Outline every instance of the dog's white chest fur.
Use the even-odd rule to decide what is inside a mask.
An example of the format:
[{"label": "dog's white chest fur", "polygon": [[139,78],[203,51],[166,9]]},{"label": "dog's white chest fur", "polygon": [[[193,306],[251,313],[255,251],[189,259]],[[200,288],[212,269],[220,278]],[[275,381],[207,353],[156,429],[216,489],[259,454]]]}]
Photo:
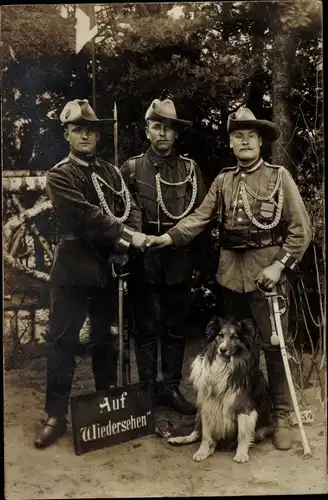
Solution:
[{"label": "dog's white chest fur", "polygon": [[235,437],[237,433],[237,417],[234,409],[236,397],[238,397],[238,391],[232,389],[228,383],[228,378],[231,373],[231,368],[230,364],[217,358],[210,364],[206,357],[197,356],[192,365],[190,378],[197,392],[197,405],[201,413],[202,422],[207,424],[206,427],[211,430],[212,437],[217,440]]}]

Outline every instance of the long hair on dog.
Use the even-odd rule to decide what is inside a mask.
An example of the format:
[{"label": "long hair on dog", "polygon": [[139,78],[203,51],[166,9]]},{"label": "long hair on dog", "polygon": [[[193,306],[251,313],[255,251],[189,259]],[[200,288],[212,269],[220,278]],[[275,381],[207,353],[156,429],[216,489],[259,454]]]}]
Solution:
[{"label": "long hair on dog", "polygon": [[197,405],[198,409],[194,431],[188,436],[170,437],[169,442],[173,444],[183,444],[197,441],[201,436],[202,440],[201,446],[194,456],[194,460],[202,460],[214,452],[216,444],[219,440],[233,440],[237,438],[238,444],[235,461],[243,462],[248,460],[248,449],[253,440],[260,440],[273,431],[270,425],[270,402],[268,386],[264,376],[258,365],[258,355],[255,342],[255,330],[251,320],[236,321],[232,317],[226,320],[216,317],[209,322],[206,331],[206,345],[202,352],[197,355],[191,366],[190,379],[197,393]]}]

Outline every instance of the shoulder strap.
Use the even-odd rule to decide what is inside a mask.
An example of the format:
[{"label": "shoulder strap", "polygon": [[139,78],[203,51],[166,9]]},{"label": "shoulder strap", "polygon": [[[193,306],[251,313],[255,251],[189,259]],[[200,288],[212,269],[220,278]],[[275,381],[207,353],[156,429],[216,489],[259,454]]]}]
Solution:
[{"label": "shoulder strap", "polygon": [[134,177],[136,176],[137,168],[137,159],[139,159],[143,158],[144,154],[143,152],[142,154],[129,158],[128,160],[129,174]]},{"label": "shoulder strap", "polygon": [[69,161],[69,157],[66,157],[60,161],[51,168],[55,168],[60,166],[68,162]]},{"label": "shoulder strap", "polygon": [[271,164],[267,162],[264,161],[263,164],[268,167],[279,169],[280,169],[284,166],[280,165],[277,165]]},{"label": "shoulder strap", "polygon": [[225,172],[236,170],[236,166],[232,166],[234,167],[226,167],[222,168],[219,175],[222,173],[227,173]]},{"label": "shoulder strap", "polygon": [[134,157],[128,160],[129,171],[130,177],[134,176],[136,172],[136,158]]},{"label": "shoulder strap", "polygon": [[190,174],[191,170],[191,166],[194,165],[195,165],[195,161],[192,159],[188,157],[181,155],[179,155],[179,158],[183,160],[184,162],[187,174],[188,175]]},{"label": "shoulder strap", "polygon": [[144,157],[144,153],[141,154],[128,159],[129,180],[128,184],[129,190],[134,194],[137,190],[137,186],[136,182],[137,176],[137,167],[140,162],[143,158]]}]

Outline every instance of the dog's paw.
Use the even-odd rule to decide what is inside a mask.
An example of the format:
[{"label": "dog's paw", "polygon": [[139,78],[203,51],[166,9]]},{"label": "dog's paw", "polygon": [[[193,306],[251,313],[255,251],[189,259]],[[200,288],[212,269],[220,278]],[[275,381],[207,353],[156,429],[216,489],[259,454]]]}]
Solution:
[{"label": "dog's paw", "polygon": [[240,463],[244,463],[248,461],[249,460],[249,456],[247,452],[237,452],[233,459],[235,462]]},{"label": "dog's paw", "polygon": [[168,440],[168,443],[175,445],[179,445],[184,443],[185,440],[184,437],[178,436],[174,437],[170,437]]},{"label": "dog's paw", "polygon": [[209,457],[212,454],[210,450],[206,451],[199,449],[198,451],[194,453],[193,458],[194,461],[202,461]]}]

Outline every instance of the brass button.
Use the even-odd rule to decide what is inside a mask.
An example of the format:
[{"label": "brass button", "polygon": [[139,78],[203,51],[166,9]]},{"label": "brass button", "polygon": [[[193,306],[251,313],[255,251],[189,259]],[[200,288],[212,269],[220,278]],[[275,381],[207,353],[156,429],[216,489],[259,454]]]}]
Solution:
[{"label": "brass button", "polygon": [[238,203],[239,205],[243,205],[243,200],[242,199],[238,199]]},{"label": "brass button", "polygon": [[241,177],[244,178],[246,174],[245,173],[241,173]]},{"label": "brass button", "polygon": [[242,208],[238,208],[239,213],[240,211],[244,211],[243,210]]},{"label": "brass button", "polygon": [[238,222],[242,222],[243,219],[240,217],[238,217],[237,220]]}]

